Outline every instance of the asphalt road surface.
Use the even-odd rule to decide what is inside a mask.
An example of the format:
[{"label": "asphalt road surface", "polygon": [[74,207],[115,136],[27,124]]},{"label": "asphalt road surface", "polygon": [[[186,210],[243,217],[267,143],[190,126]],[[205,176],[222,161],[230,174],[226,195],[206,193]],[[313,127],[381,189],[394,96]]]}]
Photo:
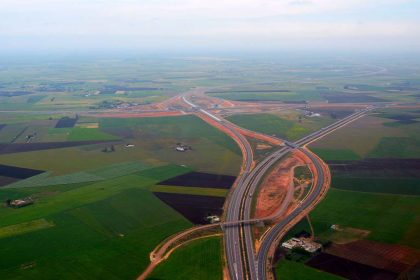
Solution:
[{"label": "asphalt road surface", "polygon": [[229,271],[231,279],[239,280],[246,279],[259,280],[266,279],[268,256],[269,250],[276,241],[283,229],[290,223],[300,214],[313,205],[322,193],[325,177],[322,161],[308,150],[299,148],[353,121],[362,116],[372,108],[357,112],[330,125],[310,134],[295,142],[284,141],[286,145],[282,147],[268,156],[263,160],[252,170],[252,150],[247,140],[235,128],[235,126],[226,121],[221,119],[196,105],[187,99],[187,96],[182,96],[183,101],[189,105],[194,109],[200,111],[213,119],[235,134],[245,148],[245,167],[243,171],[237,179],[236,186],[230,197],[225,220],[226,223],[233,223],[237,221],[250,220],[252,198],[261,180],[270,168],[272,166],[293,149],[299,149],[309,157],[315,166],[318,175],[310,193],[302,203],[280,222],[271,229],[265,237],[257,255],[254,251],[254,242],[252,236],[250,224],[242,223],[224,227],[224,231],[225,249]]}]

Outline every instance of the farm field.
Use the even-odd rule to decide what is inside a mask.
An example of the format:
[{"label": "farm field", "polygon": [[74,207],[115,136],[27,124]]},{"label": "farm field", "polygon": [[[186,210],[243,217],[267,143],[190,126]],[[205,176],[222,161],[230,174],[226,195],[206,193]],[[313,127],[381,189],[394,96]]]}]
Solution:
[{"label": "farm field", "polygon": [[260,114],[256,115],[234,115],[227,118],[230,121],[242,127],[255,131],[261,132],[270,135],[276,136],[280,138],[285,138],[289,140],[294,140],[307,133],[307,130],[303,127],[293,123],[294,122],[284,119],[282,119],[274,115],[264,114]]},{"label": "farm field", "polygon": [[419,233],[420,197],[416,196],[409,196],[385,194],[368,193],[331,189],[325,198],[310,215],[315,231],[318,236],[328,235],[331,231],[331,225],[336,224],[370,231],[367,239],[380,242],[404,245],[416,248],[420,248],[420,244],[416,237]]},{"label": "farm field", "polygon": [[267,114],[253,114],[233,115],[226,118],[228,120],[240,126],[245,128],[292,141],[298,140],[300,138],[333,122],[338,117],[334,114],[331,118],[331,112],[323,112],[321,116],[310,117],[305,115],[305,111],[289,110]]},{"label": "farm field", "polygon": [[[418,174],[418,160],[420,156],[419,134],[420,128],[420,123],[414,119],[420,116],[417,111],[407,110],[395,114],[393,110],[384,110],[383,111],[360,119],[346,127],[338,130],[322,139],[310,145],[312,150],[329,164],[332,171],[332,188],[379,193],[386,193],[406,195],[419,195],[420,181]],[[389,125],[390,123],[399,125]]]},{"label": "farm field", "polygon": [[246,90],[232,89],[234,90],[218,91],[210,91],[206,94],[217,97],[227,99],[239,101],[274,101],[297,102],[311,101],[318,100],[322,100],[321,95],[317,91],[299,90],[293,91],[281,89],[259,90]]},{"label": "farm field", "polygon": [[158,184],[162,185],[185,186],[198,187],[211,188],[215,188],[228,189],[234,184],[236,177],[234,176],[216,174],[212,174],[197,172],[190,172],[161,182]]},{"label": "farm field", "polygon": [[223,205],[226,197],[214,196],[214,191],[209,195],[204,195],[190,194],[175,192],[154,192],[155,196],[181,214],[193,224],[208,224],[206,217],[215,215],[220,217],[223,213]]},{"label": "farm field", "polygon": [[[65,110],[91,109],[100,108],[105,104],[126,104],[130,106],[160,101],[172,96],[175,92],[185,90],[183,81],[175,81],[170,79],[170,75],[177,72],[172,66],[178,65],[177,70],[184,67],[174,59],[166,65],[159,66],[144,59],[135,60],[131,62],[127,60],[102,60],[88,59],[87,63],[80,63],[81,60],[65,59],[59,64],[47,64],[37,60],[18,65],[12,64],[8,65],[8,70],[4,71],[0,84],[8,84],[0,93],[0,110],[52,110],[56,111]],[[167,71],[166,77],[161,76],[162,71]],[[18,79],[24,75],[26,83]]]},{"label": "farm field", "polygon": [[357,153],[350,149],[342,148],[319,148],[315,146],[313,148],[311,144],[310,148],[312,151],[324,160],[328,160],[332,161],[337,160],[356,160],[363,159]]},{"label": "farm field", "polygon": [[[412,59],[369,61],[362,57],[355,59],[284,55],[265,57],[254,57],[243,54],[198,57],[174,53],[169,56],[127,54],[111,58],[103,54],[86,57],[17,58],[17,63],[5,57],[0,58],[0,222],[0,279],[135,279],[149,263],[149,253],[165,238],[192,226],[210,223],[213,215],[223,217],[225,200],[241,169],[242,157],[240,148],[230,137],[195,116],[197,108],[188,108],[180,104],[180,99],[157,103],[182,94],[199,99],[203,91],[209,97],[227,98],[233,101],[214,104],[202,102],[213,112],[219,112],[230,121],[246,128],[293,141],[336,121],[371,103],[382,106],[369,115],[311,144],[310,148],[330,165],[332,173],[332,185],[326,197],[309,216],[317,237],[341,245],[361,241],[380,247],[386,245],[405,246],[420,250],[420,200],[419,170],[420,148],[420,111],[416,109],[390,109],[391,102],[405,107],[418,106],[420,85],[418,65]],[[171,257],[158,266],[148,279],[221,279],[224,262],[221,236],[193,241],[175,251]],[[297,262],[282,259],[275,270],[279,279],[343,279]],[[276,149],[258,140],[252,140],[251,145],[256,150],[254,159],[260,160]],[[18,209],[9,203],[14,199],[29,198],[35,203]],[[308,220],[303,220],[286,237],[302,230],[310,232]],[[131,113],[144,116],[152,112],[173,117],[123,118]],[[296,175],[308,175],[308,171],[298,167]],[[331,225],[338,225],[340,230],[332,230]],[[180,147],[186,147],[185,151],[176,150]]]},{"label": "farm field", "polygon": [[[211,174],[191,173],[192,170],[237,175],[241,162],[240,150],[231,139],[194,116],[184,116],[176,118],[120,119],[101,119],[81,117],[77,120],[58,116],[51,120],[48,116],[35,117],[36,121],[11,116],[1,130],[7,145],[23,145],[37,149],[43,146],[47,149],[0,154],[3,174],[0,178],[5,184],[0,190],[0,200],[24,198],[30,196],[35,200],[35,204],[19,209],[0,207],[0,255],[8,255],[8,260],[0,265],[0,278],[11,279],[37,279],[42,275],[43,279],[55,279],[60,275],[65,275],[64,280],[77,278],[128,279],[136,277],[148,263],[148,254],[163,238],[193,225],[187,218],[201,223],[209,211],[221,215],[221,208],[228,190],[236,176]],[[167,197],[175,195],[182,195],[181,204],[173,208],[159,199],[157,194]],[[188,144],[193,150],[184,153],[176,152],[174,148],[178,143]],[[61,147],[72,141],[90,141],[88,145]],[[177,186],[157,184],[175,178],[180,178]],[[198,217],[190,218],[195,209],[200,209]],[[220,252],[220,245],[218,240],[213,255]],[[209,198],[213,199],[208,208],[202,206]],[[185,173],[197,174],[184,178],[178,176]],[[16,170],[25,172],[14,178]],[[32,135],[29,144],[27,135]],[[53,147],[48,141],[55,141]],[[215,264],[220,269],[220,261]]]},{"label": "farm field", "polygon": [[[356,256],[352,261],[347,260],[350,250],[343,251],[341,258],[323,253],[310,260],[306,264],[299,262],[282,259],[277,263],[276,272],[288,279],[305,279],[306,275],[312,279],[330,279],[327,277],[338,277],[333,279],[343,279],[336,275],[357,275],[362,278],[371,275],[379,274],[395,276],[395,272],[391,265],[380,268],[373,267],[367,263],[363,264],[361,256],[366,256],[366,260],[382,261],[378,254],[383,253],[386,247],[394,246],[396,253],[388,256],[390,258],[397,258],[393,262],[398,270],[400,265],[406,265],[413,262],[412,256],[418,255],[420,251],[420,245],[417,238],[419,233],[420,196],[409,196],[390,194],[385,194],[350,191],[332,188],[328,193],[326,198],[309,214],[316,238],[324,242],[328,240],[333,242],[333,246],[348,246]],[[303,231],[311,232],[308,222],[305,218],[292,228],[284,239],[288,239]],[[357,241],[371,244],[380,251],[361,251],[368,245],[361,245],[355,248]],[[334,273],[325,275],[313,267]],[[332,224],[338,226],[340,230],[331,229]],[[328,254],[331,244],[325,249]],[[390,264],[390,260],[384,260],[385,264]],[[404,262],[397,265],[398,261]],[[299,273],[305,273],[302,277]]]},{"label": "farm field", "polygon": [[79,172],[58,176],[52,176],[51,172],[45,172],[35,176],[25,178],[25,180],[20,181],[4,186],[4,189],[13,188],[22,188],[48,186],[66,184],[66,185],[71,184],[87,182],[103,181],[104,180],[119,177],[144,170],[159,165],[154,165],[143,162],[138,162],[134,161],[132,162],[128,162],[109,165],[96,169]]},{"label": "farm field", "polygon": [[[367,80],[366,83],[377,83],[382,84],[380,86],[364,84],[355,85],[349,84],[345,84],[345,77],[340,82],[340,76],[333,77],[338,73],[321,73],[317,71],[306,71],[304,70],[295,76],[290,76],[287,81],[279,82],[272,82],[265,85],[252,86],[248,87],[232,86],[221,89],[207,91],[207,94],[216,97],[238,101],[280,101],[286,103],[296,103],[319,102],[342,103],[340,104],[351,103],[385,102],[393,99],[408,100],[414,97],[408,93],[415,91],[417,89],[404,86],[384,86],[381,81]],[[328,84],[319,83],[315,82],[306,84],[298,82],[299,77],[304,77],[307,75],[314,77],[331,79]],[[399,91],[401,94],[390,94],[394,90]],[[282,76],[287,76],[289,73],[282,72]],[[341,67],[337,64],[337,68]]]},{"label": "farm field", "polygon": [[172,193],[185,194],[196,195],[215,196],[220,197],[224,197],[228,194],[228,190],[222,189],[212,188],[192,187],[174,186],[156,185],[151,188],[151,192]]},{"label": "farm field", "polygon": [[197,279],[210,280],[220,280],[222,277],[222,261],[220,253],[221,247],[221,238],[217,237],[212,237],[210,238],[195,240],[176,250],[169,258],[169,259],[160,264],[147,279],[150,280],[158,279],[165,280],[193,280]]},{"label": "farm field", "polygon": [[352,261],[326,253],[321,253],[316,256],[307,262],[308,266],[341,276],[345,279],[374,279],[391,280],[396,278],[398,274],[379,269]]},{"label": "farm field", "polygon": [[406,195],[413,195],[420,196],[420,187],[419,189],[420,182],[420,178],[393,178],[381,177],[377,178],[364,176],[366,177],[347,177],[333,176],[332,186],[338,189],[358,191],[364,192],[397,194]]},{"label": "farm field", "polygon": [[348,159],[353,159],[357,156],[361,158],[415,158],[420,157],[419,135],[420,129],[420,123],[416,122],[394,126],[390,126],[389,123],[395,123],[400,122],[373,114],[362,118],[350,124],[344,128],[340,129],[316,142],[311,144],[310,147],[313,151],[318,153],[325,160]]},{"label": "farm field", "polygon": [[[348,246],[348,248],[355,248],[357,242],[370,242],[376,246],[382,248],[395,245],[400,253],[394,256],[402,256],[402,252],[419,250],[420,244],[415,236],[419,236],[420,198],[420,181],[418,175],[418,162],[420,150],[418,134],[420,127],[417,119],[420,115],[416,111],[383,109],[384,110],[361,119],[311,144],[310,148],[329,164],[332,174],[332,184],[327,196],[310,214],[311,222],[317,238],[334,242],[332,246]],[[362,278],[380,273],[383,277],[393,277],[401,271],[383,270],[361,263],[359,258],[353,263],[336,256],[329,255],[327,250],[327,254],[322,254],[309,261],[306,265],[302,263],[291,263],[296,266],[303,266],[296,271],[311,269],[308,265],[347,277],[344,267],[352,274]],[[287,236],[289,238],[302,230],[310,232],[310,228],[306,220],[299,222]],[[288,265],[288,260],[281,260],[277,268]],[[364,255],[362,251],[354,249],[356,255]],[[341,257],[347,257],[349,251],[343,252]],[[330,229],[335,224],[340,230]],[[382,259],[376,256],[377,260]]]},{"label": "farm field", "polygon": [[[117,142],[92,144],[85,146],[54,149],[0,155],[0,163],[10,165],[50,171],[55,175],[62,175],[101,167],[101,166],[130,161],[140,160],[152,165],[157,165],[168,162],[184,165],[199,171],[236,175],[241,163],[241,157],[239,149],[229,137],[215,129],[193,116],[150,118],[142,119],[99,119],[99,129],[83,128],[69,128],[78,133],[69,135],[73,140],[106,141],[112,140]],[[184,153],[175,151],[175,147],[178,142],[190,145],[192,150]],[[52,128],[49,133],[54,134],[56,130],[69,130],[65,128]],[[126,148],[127,143],[135,146]]]},{"label": "farm field", "polygon": [[[19,194],[30,193],[37,197],[35,205],[20,209],[0,208],[0,232],[10,232],[0,238],[0,254],[9,256],[0,264],[0,277],[6,279],[17,279],[21,278],[34,279],[55,279],[59,277],[63,279],[73,279],[77,277],[110,279],[133,278],[149,263],[148,254],[156,244],[169,235],[190,226],[189,222],[172,209],[161,202],[148,190],[149,186],[157,183],[159,178],[171,177],[179,173],[179,168],[174,166],[168,169],[154,168],[98,183],[79,184],[68,186],[56,186],[32,188],[0,190],[0,195],[9,197],[11,193]],[[47,221],[47,227],[39,223],[25,224],[31,221]],[[11,225],[18,225],[11,230]],[[31,226],[37,228],[29,230]]]},{"label": "farm field", "polygon": [[420,167],[420,159],[392,159],[372,158],[363,160],[337,160],[327,161],[332,172],[332,186],[335,188],[359,191],[383,193],[389,193],[407,195],[419,195],[419,176],[418,171]]},{"label": "farm field", "polygon": [[316,279],[323,280],[334,280],[345,279],[338,276],[331,274],[309,267],[302,263],[286,260],[281,260],[278,264],[275,270],[276,274],[280,278],[286,280],[318,280]]}]

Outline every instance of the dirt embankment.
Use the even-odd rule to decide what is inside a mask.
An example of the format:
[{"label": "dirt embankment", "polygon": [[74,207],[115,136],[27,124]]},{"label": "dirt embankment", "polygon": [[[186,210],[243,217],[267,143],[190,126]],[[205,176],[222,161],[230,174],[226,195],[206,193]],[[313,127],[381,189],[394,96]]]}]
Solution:
[{"label": "dirt embankment", "polygon": [[274,214],[278,210],[286,196],[288,188],[294,188],[293,180],[294,176],[293,168],[297,166],[305,165],[305,161],[303,157],[300,156],[298,152],[293,152],[291,156],[279,163],[264,179],[260,188],[257,198],[255,216],[257,218],[263,218]]}]

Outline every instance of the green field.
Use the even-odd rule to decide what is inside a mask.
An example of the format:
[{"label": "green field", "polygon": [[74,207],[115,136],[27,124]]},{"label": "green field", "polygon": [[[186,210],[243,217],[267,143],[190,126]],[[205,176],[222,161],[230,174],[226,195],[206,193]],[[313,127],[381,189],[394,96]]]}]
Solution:
[{"label": "green field", "polygon": [[[109,144],[97,144],[93,145],[10,154],[0,155],[0,163],[42,170],[50,171],[55,175],[62,175],[94,169],[108,165],[130,161],[141,161],[147,164],[156,165],[168,162],[187,166],[196,170],[213,173],[236,175],[239,171],[241,163],[241,153],[235,142],[226,135],[194,116],[181,116],[177,117],[147,118],[141,119],[100,119],[100,129],[101,133],[111,134],[122,139],[119,143],[113,144],[115,152],[103,152],[104,148],[109,147]],[[174,147],[180,142],[191,146],[193,150],[183,153],[177,152]],[[73,128],[70,130],[83,131],[96,131],[96,129],[80,128]],[[126,142],[136,146],[129,148],[125,147]],[[85,137],[98,136],[96,132]],[[119,135],[127,135],[123,137]]]},{"label": "green field", "polygon": [[[420,131],[420,123],[416,122],[394,126],[386,126],[391,118],[407,118],[404,110],[400,111],[397,115],[393,109],[383,109],[383,112],[364,117],[342,128],[310,145],[310,149],[324,160],[359,160],[375,158],[384,159],[415,159],[420,157],[420,140],[418,132]],[[387,168],[383,168],[382,172],[367,171],[361,174],[351,173],[353,174],[345,174],[339,173],[332,174],[332,187],[340,189],[368,192],[398,194],[407,195],[420,195],[420,185],[417,177],[409,175],[395,175],[393,171],[393,166]],[[411,115],[418,116],[418,112],[409,111]]]},{"label": "green field", "polygon": [[[101,144],[0,155],[0,163],[43,170],[47,172],[0,189],[0,199],[5,200],[33,196],[36,204],[18,209],[0,207],[0,255],[8,258],[0,264],[0,278],[5,279],[81,279],[133,279],[148,265],[150,251],[165,237],[191,226],[190,222],[154,196],[151,191],[160,191],[202,195],[226,196],[227,190],[222,189],[158,186],[158,182],[193,170],[236,175],[241,163],[241,153],[235,142],[227,136],[192,115],[172,118],[123,119],[83,119],[83,121],[98,122],[99,128],[53,128],[55,122],[42,118],[31,124],[19,140],[25,141],[26,133],[38,132],[34,142],[51,141],[109,140],[122,139],[114,143],[114,152],[102,152],[108,144]],[[11,124],[12,130],[5,130],[7,142],[28,125],[20,118],[18,124]],[[185,153],[176,152],[174,148],[177,142],[192,146],[192,150]],[[212,255],[220,258],[220,246],[218,238],[215,244],[205,244],[205,248],[213,248]],[[212,270],[220,270],[221,261],[215,258]],[[126,143],[134,144],[128,149]],[[209,273],[202,270],[202,276]]]},{"label": "green field", "polygon": [[182,247],[175,250],[169,259],[158,265],[151,275],[146,279],[151,280],[194,280],[198,279],[203,280],[218,280],[222,279],[221,239],[219,238],[213,237],[211,238],[201,239],[193,241]]},{"label": "green field", "polygon": [[393,243],[410,246],[411,247],[420,248],[420,243],[417,238],[420,233],[420,197],[385,194],[366,193],[333,189],[331,188],[326,197],[315,209],[310,215],[313,226],[317,235],[322,237],[323,234],[329,235],[330,230],[330,226],[334,224],[362,229],[371,231],[367,238],[378,242]]},{"label": "green field", "polygon": [[287,92],[276,91],[272,92],[266,92],[262,90],[248,91],[239,91],[241,90],[229,91],[224,92],[209,93],[209,95],[217,97],[231,100],[242,101],[284,101],[289,102],[298,101],[296,102],[307,101],[322,100],[322,98],[317,91],[308,91],[302,90]]},{"label": "green field", "polygon": [[49,120],[49,117],[44,116],[45,119],[33,120],[25,120],[28,122],[15,123],[7,124],[0,132],[0,143],[9,143],[13,141],[13,143],[26,143],[28,134],[35,136],[31,139],[30,143],[47,142],[79,141],[98,140],[115,140],[119,137],[104,132],[96,128],[84,128],[80,127],[68,128],[55,128],[56,120]]},{"label": "green field", "polygon": [[276,267],[275,271],[277,279],[282,280],[318,280],[316,279],[323,280],[334,280],[345,279],[338,276],[315,269],[305,265],[305,264],[284,259],[280,260]]},{"label": "green field", "polygon": [[361,159],[360,156],[353,151],[349,149],[336,149],[316,148],[312,148],[311,146],[311,150],[321,158],[325,161],[328,160],[357,160]]},{"label": "green field", "polygon": [[230,121],[242,127],[255,131],[261,132],[270,135],[276,136],[280,138],[291,140],[296,140],[300,138],[306,134],[308,134],[309,130],[302,126],[289,120],[281,118],[277,116],[269,114],[253,114],[251,115],[234,115],[227,118]]},{"label": "green field", "polygon": [[56,185],[81,183],[86,182],[92,182],[119,177],[150,168],[157,165],[149,164],[145,162],[141,162],[133,161],[134,162],[129,162],[114,164],[91,170],[90,170],[58,176],[52,176],[51,172],[46,172],[14,183],[3,187],[4,189],[9,188],[19,188],[36,187]]},{"label": "green field", "polygon": [[[46,173],[0,188],[0,201],[31,196],[35,204],[17,209],[0,205],[0,279],[135,279],[149,263],[149,252],[166,237],[192,226],[190,222],[155,196],[153,191],[226,197],[228,190],[222,189],[156,185],[161,181],[191,171],[235,175],[240,171],[242,157],[240,149],[231,138],[193,115],[155,118],[97,118],[98,114],[113,112],[136,112],[151,109],[141,106],[161,101],[192,89],[206,88],[209,96],[245,101],[285,101],[271,112],[247,114],[233,115],[227,118],[240,126],[290,140],[296,140],[335,121],[344,112],[321,110],[321,116],[308,116],[311,105],[335,100],[342,103],[374,99],[411,104],[418,101],[420,84],[418,62],[413,59],[400,59],[385,57],[381,60],[358,57],[363,63],[334,58],[281,54],[258,58],[240,54],[233,57],[154,56],[131,53],[114,57],[104,54],[89,56],[3,57],[0,67],[0,127],[0,144],[13,143],[15,148],[31,143],[97,140],[96,144],[0,155],[0,164],[37,169]],[[331,236],[330,226],[334,224],[371,231],[367,239],[420,248],[418,237],[420,233],[420,194],[416,179],[364,174],[333,174],[333,185],[327,196],[310,215],[317,236],[324,238]],[[420,158],[420,115],[418,110],[404,110],[383,108],[311,144],[311,148],[325,160],[357,160],[367,158]],[[195,241],[175,251],[171,257],[157,267],[150,279],[222,279],[221,238],[209,238]],[[276,271],[279,279],[339,279],[303,265],[285,260],[280,262]],[[61,117],[78,118],[74,128],[54,128]],[[378,69],[373,63],[390,69],[384,74],[364,75]],[[174,149],[179,143],[192,147],[188,152],[178,152]],[[261,149],[255,153],[259,160],[269,151]],[[295,229],[307,229],[308,221],[302,221]],[[288,101],[292,107],[301,106],[302,110],[284,109]],[[0,179],[10,180],[7,175],[0,174]],[[297,175],[308,173],[297,168]],[[169,110],[181,110],[175,104]],[[253,140],[254,147],[260,142]]]},{"label": "green field", "polygon": [[[337,240],[344,242],[353,241],[362,238],[384,243],[391,243],[403,245],[418,249],[420,248],[420,244],[417,237],[420,233],[420,197],[384,194],[373,194],[361,192],[339,190],[335,189],[330,189],[326,197],[315,209],[310,215],[311,222],[315,232],[315,237],[321,240],[325,241],[329,240],[334,242]],[[277,279],[343,279],[338,276],[319,271],[300,262],[291,261],[286,259],[282,259],[277,263],[276,270]],[[302,231],[311,232],[307,219],[303,219],[291,229],[284,238],[284,240],[291,238],[296,234]],[[339,225],[342,229],[349,228],[351,231],[336,231],[329,229],[332,224]],[[363,231],[356,232],[358,229]]]},{"label": "green field", "polygon": [[375,115],[366,116],[330,134],[310,145],[310,148],[321,156],[324,160],[341,159],[376,158],[416,158],[420,157],[420,145],[419,143],[420,123],[416,123],[398,126],[389,126],[385,125],[388,119],[382,118]]},{"label": "green field", "polygon": [[368,157],[379,158],[416,158],[420,157],[420,144],[418,139],[407,137],[383,137],[380,141],[376,147],[368,155]]},{"label": "green field", "polygon": [[407,195],[415,195],[420,196],[420,180],[417,178],[406,178],[384,177],[361,177],[339,176],[332,176],[332,187],[339,189],[365,192],[384,193]]},{"label": "green field", "polygon": [[281,138],[293,141],[298,139],[310,133],[328,125],[337,120],[332,118],[330,114],[322,113],[322,116],[312,117],[306,116],[302,111],[288,109],[279,112],[256,114],[246,114],[232,115],[226,118],[230,121],[242,127],[255,131],[261,132],[270,135],[274,135]]},{"label": "green field", "polygon": [[0,130],[0,143],[10,143],[14,141],[19,135],[19,134],[23,132],[26,128],[25,124],[9,124],[11,125],[7,125]]},{"label": "green field", "polygon": [[27,233],[33,231],[39,230],[54,226],[55,225],[51,223],[44,219],[37,219],[39,220],[35,220],[14,225],[7,226],[3,227],[0,228],[0,239],[3,238],[17,235]]},{"label": "green field", "polygon": [[[154,196],[148,189],[160,180],[178,175],[184,171],[176,166],[154,168],[101,182],[66,186],[55,186],[35,188],[0,190],[0,194],[7,197],[9,192],[30,193],[37,198],[35,204],[21,209],[0,208],[0,232],[7,232],[17,228],[22,230],[21,234],[0,238],[0,255],[5,256],[0,265],[0,279],[73,279],[81,277],[85,279],[133,279],[146,267],[149,261],[148,254],[162,239],[189,226],[189,222]],[[26,227],[45,218],[53,227],[42,227],[30,232],[24,232]]]},{"label": "green field", "polygon": [[114,140],[118,138],[114,136],[103,132],[102,133],[99,129],[83,128],[73,128],[70,132],[69,136],[67,140],[70,141],[78,141],[97,140]]}]

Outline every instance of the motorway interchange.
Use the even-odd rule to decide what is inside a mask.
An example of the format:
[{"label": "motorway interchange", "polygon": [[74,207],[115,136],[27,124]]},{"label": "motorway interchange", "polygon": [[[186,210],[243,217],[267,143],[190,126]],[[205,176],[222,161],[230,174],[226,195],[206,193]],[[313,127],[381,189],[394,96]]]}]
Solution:
[{"label": "motorway interchange", "polygon": [[[293,143],[286,141],[284,146],[268,156],[252,169],[252,150],[246,138],[237,132],[234,125],[210,113],[196,105],[183,96],[182,100],[193,108],[219,122],[228,130],[235,134],[245,149],[243,170],[237,180],[232,194],[229,198],[225,222],[234,224],[224,226],[225,249],[229,272],[231,279],[267,279],[272,278],[269,260],[274,253],[274,248],[285,231],[284,229],[289,228],[300,220],[305,214],[309,212],[326,192],[330,182],[329,170],[326,164],[319,158],[303,146],[361,117],[372,108],[361,110],[343,119],[309,135]],[[292,149],[298,149],[310,158],[315,168],[315,179],[310,193],[299,206],[277,224],[271,228],[263,240],[259,252],[255,253],[253,237],[251,231],[251,223],[243,223],[235,224],[236,221],[251,221],[251,209],[252,199],[260,181],[269,169]],[[276,214],[281,216],[284,211]]]},{"label": "motorway interchange", "polygon": [[[196,227],[180,233],[170,238],[154,250],[151,254],[151,264],[138,278],[139,280],[146,279],[157,264],[169,256],[167,249],[193,232],[203,231],[215,226],[221,226],[223,230],[225,255],[228,272],[225,277],[234,280],[248,279],[252,280],[275,279],[272,270],[272,262],[276,247],[287,231],[309,213],[325,195],[330,185],[330,174],[328,166],[318,157],[305,147],[306,145],[362,117],[369,111],[373,110],[374,106],[369,106],[365,109],[360,110],[334,123],[304,137],[295,142],[291,142],[241,128],[212,113],[191,101],[191,97],[195,97],[199,91],[193,90],[176,97],[171,101],[187,107],[189,111],[227,134],[237,142],[243,154],[243,162],[241,171],[225,203],[225,215],[223,223]],[[311,162],[310,168],[313,175],[313,181],[309,193],[291,210],[288,202],[284,201],[273,215],[264,218],[252,219],[252,204],[253,198],[262,179],[270,169],[292,150],[298,151],[306,156]],[[251,136],[268,141],[279,147],[278,149],[267,156],[255,165],[252,148],[244,135]],[[268,222],[272,225],[264,235],[257,251],[254,245],[254,237],[251,231],[252,225],[261,222]]]}]

